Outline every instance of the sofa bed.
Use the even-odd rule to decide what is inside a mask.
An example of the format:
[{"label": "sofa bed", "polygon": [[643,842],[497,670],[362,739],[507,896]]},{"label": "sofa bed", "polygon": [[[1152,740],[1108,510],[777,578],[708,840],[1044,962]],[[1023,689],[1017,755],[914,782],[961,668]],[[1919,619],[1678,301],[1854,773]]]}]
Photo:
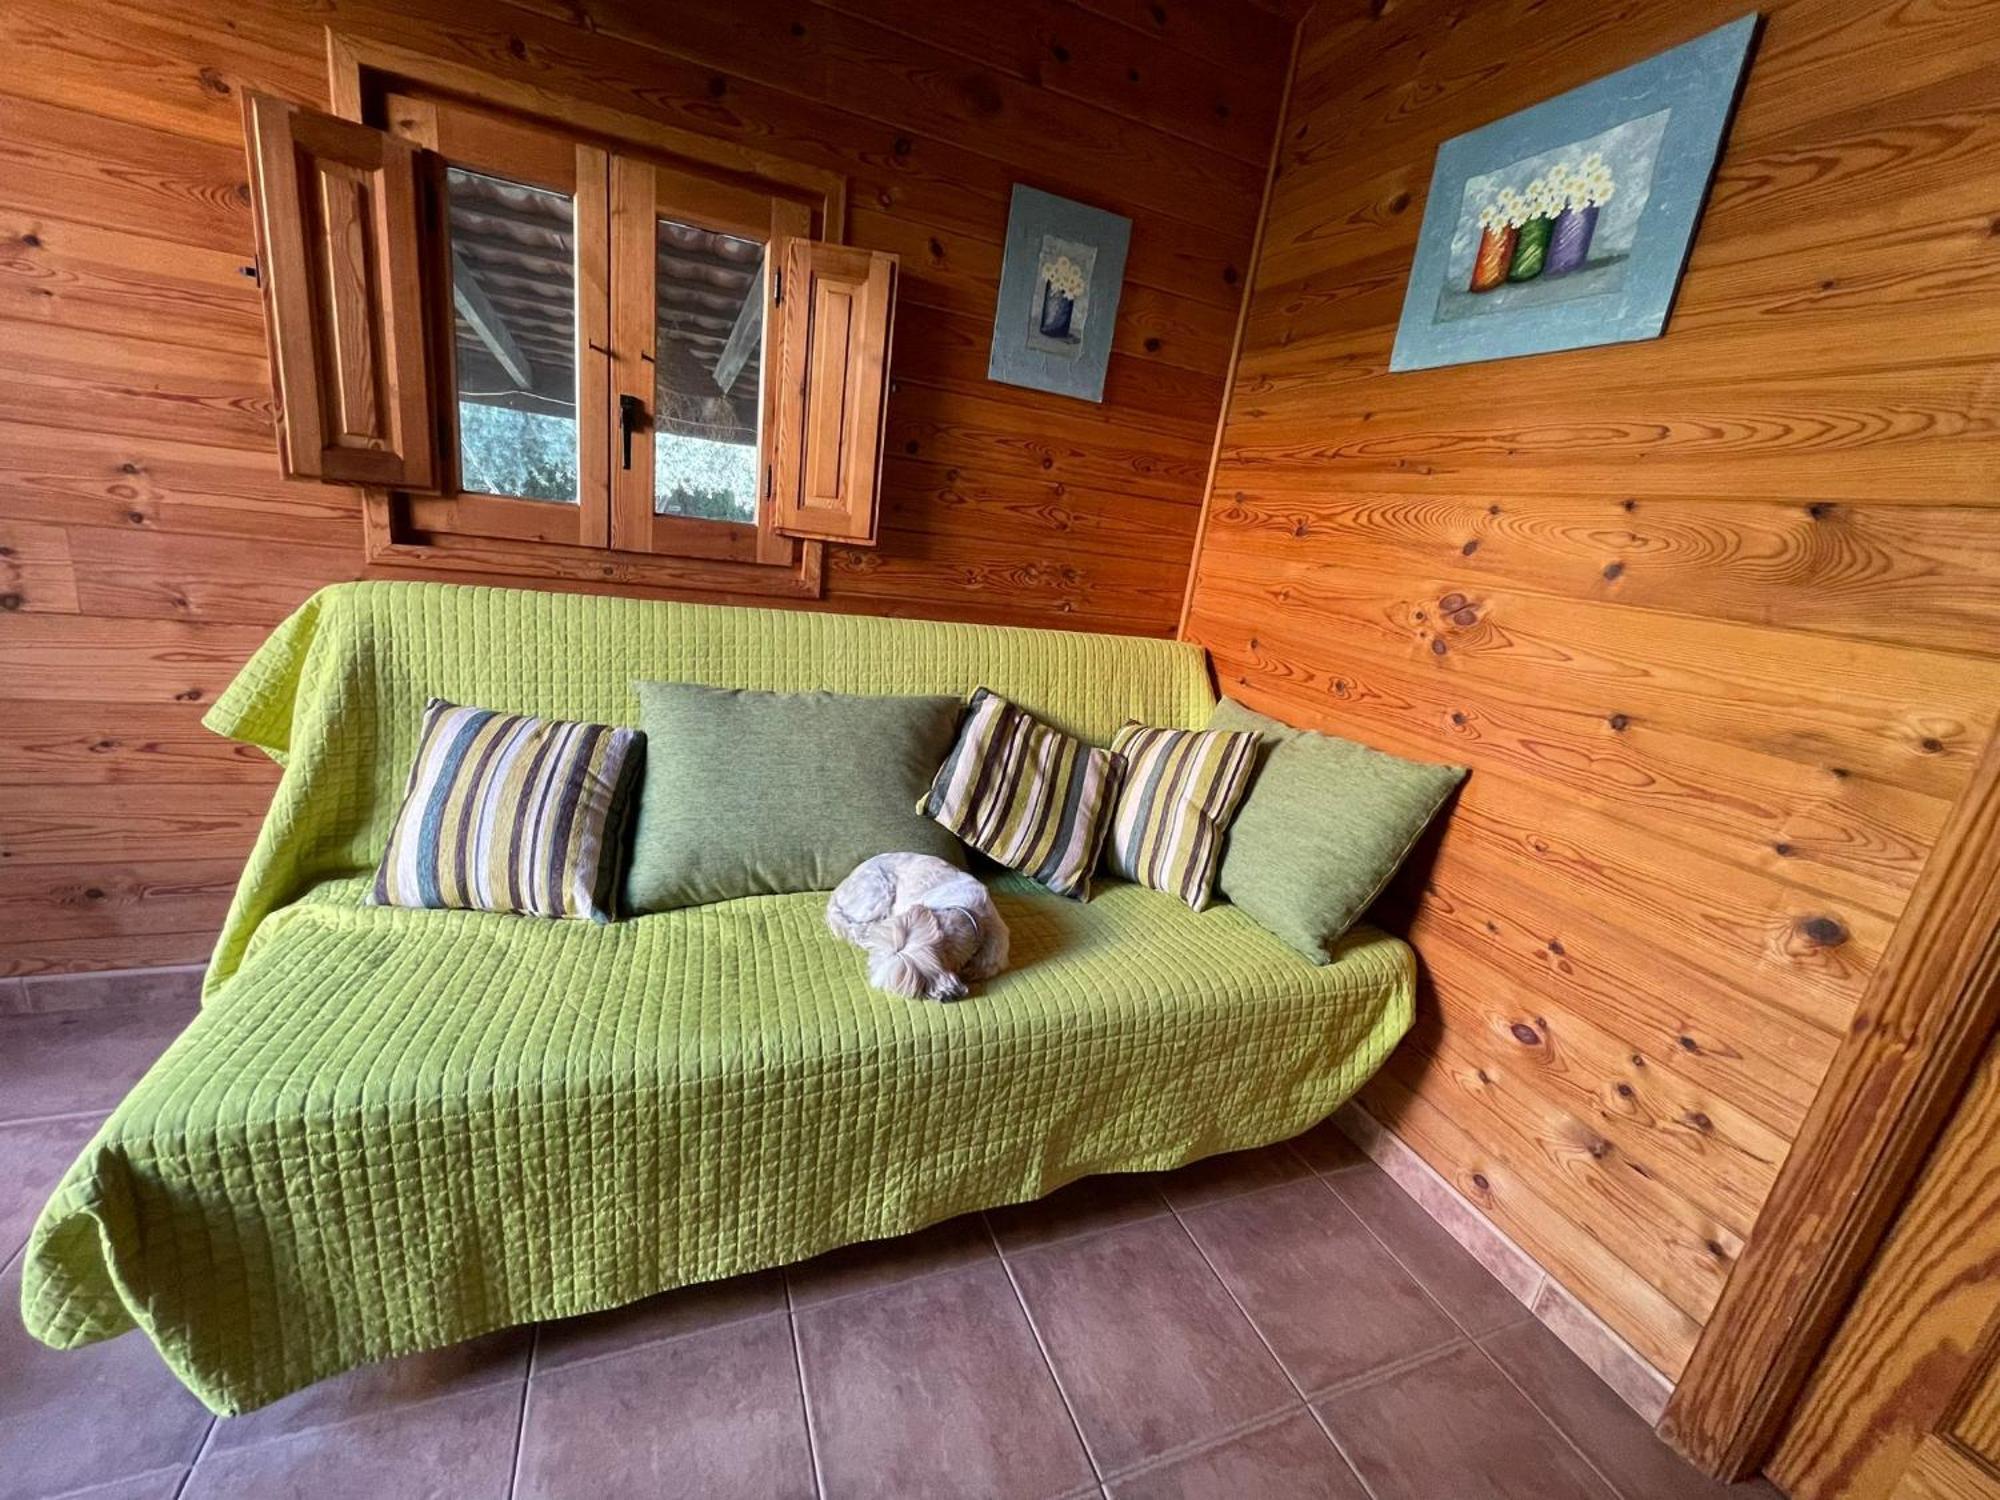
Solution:
[{"label": "sofa bed", "polygon": [[[241,1413],[341,1370],[513,1325],[597,1310],[1047,1193],[1085,1174],[1162,1169],[1303,1132],[1342,1104],[1411,1025],[1415,960],[1400,940],[1356,926],[1315,966],[1227,903],[1197,913],[1168,893],[1109,882],[1078,903],[1001,873],[990,883],[1014,940],[1010,969],[956,1005],[906,1001],[867,988],[859,955],[826,932],[824,893],[750,897],[605,924],[371,905],[367,899],[430,698],[632,725],[636,679],[865,694],[999,692],[1057,727],[1102,745],[1125,719],[1198,728],[1215,705],[1201,651],[1160,640],[409,583],[359,582],[322,590],[276,631],[206,716],[211,729],[264,750],[284,768],[206,977],[201,1012],[87,1144],[38,1221],[25,1257],[24,1317],[35,1336],[63,1348],[142,1329],[180,1378],[216,1413]],[[809,765],[777,795],[812,796]]]}]

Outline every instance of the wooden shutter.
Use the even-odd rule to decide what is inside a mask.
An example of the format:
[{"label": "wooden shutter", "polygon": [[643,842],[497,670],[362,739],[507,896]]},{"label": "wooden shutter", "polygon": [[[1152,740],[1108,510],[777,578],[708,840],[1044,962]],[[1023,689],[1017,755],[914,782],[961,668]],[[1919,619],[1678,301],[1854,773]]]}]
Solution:
[{"label": "wooden shutter", "polygon": [[374,129],[252,93],[246,100],[246,127],[253,209],[278,414],[279,453],[287,477],[418,490],[435,489],[434,399],[423,312],[419,193],[421,152]]},{"label": "wooden shutter", "polygon": [[898,258],[892,255],[795,238],[786,246],[779,311],[783,328],[773,459],[776,531],[790,536],[872,546],[876,540],[880,466]]}]

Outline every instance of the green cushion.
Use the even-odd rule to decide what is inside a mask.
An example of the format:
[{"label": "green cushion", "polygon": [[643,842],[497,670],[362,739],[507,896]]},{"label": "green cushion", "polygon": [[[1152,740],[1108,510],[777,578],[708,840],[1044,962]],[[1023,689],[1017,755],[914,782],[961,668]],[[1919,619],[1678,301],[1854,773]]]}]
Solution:
[{"label": "green cushion", "polygon": [[1333,946],[1382,891],[1436,812],[1467,772],[1463,767],[1412,762],[1340,738],[1290,726],[1224,698],[1211,717],[1210,729],[1257,730],[1266,740],[1265,758],[1230,829],[1219,874],[1219,889],[1230,902],[1315,963],[1328,963]]},{"label": "green cushion", "polygon": [[651,912],[763,894],[831,890],[864,859],[893,850],[925,853],[963,864],[959,840],[912,809],[951,746],[962,702],[950,696],[862,696],[825,692],[775,693],[674,683],[636,682],[647,752],[626,891],[627,911]]}]

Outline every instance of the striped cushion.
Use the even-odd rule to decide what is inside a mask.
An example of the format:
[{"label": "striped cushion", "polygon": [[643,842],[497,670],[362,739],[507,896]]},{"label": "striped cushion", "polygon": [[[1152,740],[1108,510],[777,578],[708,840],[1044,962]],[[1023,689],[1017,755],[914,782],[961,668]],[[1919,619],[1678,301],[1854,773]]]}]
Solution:
[{"label": "striped cushion", "polygon": [[631,729],[507,714],[430,699],[417,753],[372,893],[373,905],[468,909],[610,921],[630,778],[643,737]]},{"label": "striped cushion", "polygon": [[1064,895],[1085,900],[1124,767],[1120,757],[1055,730],[981,686],[972,696],[955,745],[918,809],[1000,863]]},{"label": "striped cushion", "polygon": [[1105,859],[1108,872],[1144,886],[1175,894],[1198,912],[1210,903],[1226,831],[1247,788],[1260,743],[1257,732],[1199,731],[1149,727],[1129,720],[1114,736],[1113,749],[1127,760],[1126,780],[1116,803]]}]

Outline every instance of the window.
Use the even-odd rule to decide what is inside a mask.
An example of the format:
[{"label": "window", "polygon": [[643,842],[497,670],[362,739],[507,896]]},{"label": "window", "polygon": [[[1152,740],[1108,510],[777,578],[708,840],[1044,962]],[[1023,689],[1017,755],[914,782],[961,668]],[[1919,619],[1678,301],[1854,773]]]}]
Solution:
[{"label": "window", "polygon": [[385,561],[759,592],[817,590],[819,542],[872,543],[896,257],[813,241],[815,203],[792,185],[457,100],[384,85],[373,108],[384,130],[255,97],[249,116],[261,268],[279,392],[281,452],[288,474],[367,486],[370,555]]}]

